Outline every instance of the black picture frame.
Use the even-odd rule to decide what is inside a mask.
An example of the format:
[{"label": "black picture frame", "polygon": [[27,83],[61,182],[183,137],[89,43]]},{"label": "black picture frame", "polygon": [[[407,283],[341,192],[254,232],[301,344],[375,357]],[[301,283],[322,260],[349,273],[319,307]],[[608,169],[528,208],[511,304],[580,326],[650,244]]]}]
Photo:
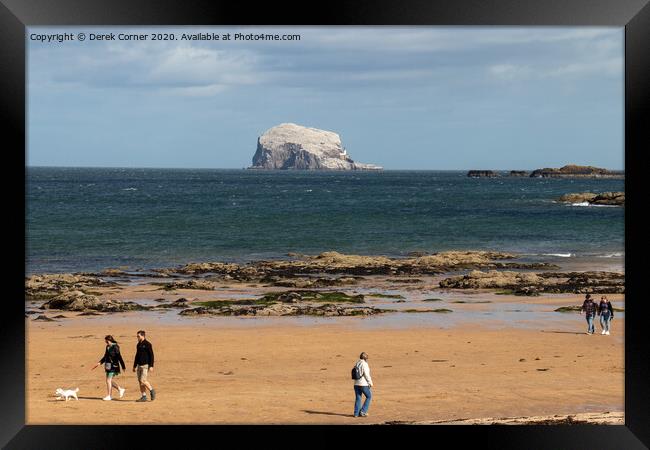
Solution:
[{"label": "black picture frame", "polygon": [[6,235],[13,246],[10,270],[6,271],[9,291],[3,302],[3,319],[0,328],[0,444],[9,449],[30,448],[132,448],[152,444],[153,435],[157,442],[195,448],[204,440],[210,448],[222,442],[225,435],[245,440],[252,436],[278,437],[286,431],[286,427],[166,426],[25,426],[25,376],[24,267],[16,264],[12,257],[25,257],[24,238],[21,245],[17,237],[25,235],[25,190],[25,77],[26,27],[40,25],[450,25],[625,26],[625,189],[626,193],[625,232],[626,306],[625,353],[625,426],[572,425],[568,426],[535,426],[341,427],[300,427],[321,444],[339,438],[339,432],[345,435],[341,445],[366,437],[382,440],[397,433],[416,434],[434,444],[444,438],[460,445],[471,441],[488,448],[590,448],[636,449],[650,446],[650,389],[650,359],[643,321],[648,317],[648,300],[642,297],[642,268],[632,261],[640,261],[643,241],[641,212],[643,207],[639,187],[643,179],[641,159],[650,136],[650,6],[647,0],[485,0],[427,1],[361,0],[344,2],[337,0],[311,5],[305,2],[263,2],[253,5],[242,1],[98,0],[0,0],[0,96],[2,100],[2,122],[6,127],[4,138],[5,171],[12,175],[4,178],[4,192],[16,199],[10,213],[5,215]]}]

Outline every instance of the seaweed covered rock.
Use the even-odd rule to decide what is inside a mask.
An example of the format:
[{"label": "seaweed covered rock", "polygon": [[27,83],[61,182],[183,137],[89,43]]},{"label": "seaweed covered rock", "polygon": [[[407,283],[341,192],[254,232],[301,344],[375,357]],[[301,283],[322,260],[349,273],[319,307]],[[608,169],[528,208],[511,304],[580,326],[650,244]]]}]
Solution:
[{"label": "seaweed covered rock", "polygon": [[98,296],[86,294],[81,291],[70,291],[53,298],[43,304],[40,309],[52,309],[74,311],[90,311],[117,312],[140,310],[145,310],[150,308],[138,304],[134,302],[128,302],[106,299],[100,299]]},{"label": "seaweed covered rock", "polygon": [[116,283],[105,281],[97,277],[77,274],[63,273],[61,274],[39,274],[30,276],[25,279],[25,292],[27,299],[31,299],[46,300],[57,296],[67,291],[82,290],[92,287],[112,286]]},{"label": "seaweed covered rock", "polygon": [[508,271],[473,271],[466,275],[451,277],[441,280],[439,284],[441,288],[464,289],[503,289],[508,290],[517,295],[537,295],[542,292],[551,293],[623,293],[625,283],[623,274],[615,272],[592,271],[588,272],[559,272],[527,273]]}]

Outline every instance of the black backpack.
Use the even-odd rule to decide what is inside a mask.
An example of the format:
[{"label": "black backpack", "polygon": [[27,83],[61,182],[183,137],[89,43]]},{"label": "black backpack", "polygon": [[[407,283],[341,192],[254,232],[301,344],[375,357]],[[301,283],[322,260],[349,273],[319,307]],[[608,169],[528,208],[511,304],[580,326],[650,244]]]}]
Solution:
[{"label": "black backpack", "polygon": [[356,364],[355,365],[351,371],[351,378],[354,380],[358,380],[361,378],[361,374],[360,374]]}]

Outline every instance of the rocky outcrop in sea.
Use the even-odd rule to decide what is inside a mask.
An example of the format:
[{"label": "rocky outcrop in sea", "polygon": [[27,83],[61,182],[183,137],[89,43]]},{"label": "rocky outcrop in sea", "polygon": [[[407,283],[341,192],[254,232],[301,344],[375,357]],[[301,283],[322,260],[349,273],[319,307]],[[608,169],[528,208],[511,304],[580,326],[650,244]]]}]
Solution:
[{"label": "rocky outcrop in sea", "polygon": [[258,138],[257,149],[253,157],[251,169],[300,170],[382,170],[381,166],[359,163],[352,160],[343,146],[339,134],[319,129],[306,127],[290,123],[283,123],[268,130]]},{"label": "rocky outcrop in sea", "polygon": [[499,289],[509,291],[516,295],[537,295],[541,293],[612,294],[625,292],[624,273],[598,271],[584,272],[560,272],[526,273],[510,271],[473,271],[466,275],[450,277],[442,280],[439,284],[441,288],[461,289]]},{"label": "rocky outcrop in sea", "polygon": [[561,196],[558,200],[561,202],[576,204],[602,205],[615,206],[624,206],[625,202],[625,192],[613,192],[595,193],[585,192],[583,193],[572,193]]},{"label": "rocky outcrop in sea", "polygon": [[[258,281],[273,280],[273,277],[299,277],[306,274],[382,275],[394,275],[439,274],[452,271],[475,269],[553,269],[558,267],[548,263],[528,263],[515,261],[518,255],[502,252],[480,251],[446,251],[442,252],[407,258],[393,258],[382,256],[347,255],[336,252],[325,252],[314,256],[302,255],[286,260],[263,260],[241,265],[233,263],[214,262],[192,263],[173,269],[158,269],[158,273],[187,275],[206,274],[213,274],[222,278],[241,281]],[[334,280],[332,284],[340,282]],[[323,284],[328,282],[321,280]]]},{"label": "rocky outcrop in sea", "polygon": [[469,170],[467,174],[468,177],[486,177],[490,178],[494,177],[498,177],[501,175],[500,174],[494,171],[490,170]]},{"label": "rocky outcrop in sea", "polygon": [[508,176],[513,177],[528,177],[529,175],[530,174],[526,171],[520,170],[511,170]]},{"label": "rocky outcrop in sea", "polygon": [[612,171],[607,169],[590,166],[566,165],[560,168],[545,168],[534,170],[529,177],[556,178],[624,178],[624,171]]}]

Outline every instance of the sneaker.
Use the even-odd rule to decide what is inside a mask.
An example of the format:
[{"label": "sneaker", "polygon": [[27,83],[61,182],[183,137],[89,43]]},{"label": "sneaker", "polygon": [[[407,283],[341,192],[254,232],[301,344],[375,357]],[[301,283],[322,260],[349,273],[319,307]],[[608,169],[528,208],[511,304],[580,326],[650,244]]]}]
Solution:
[{"label": "sneaker", "polygon": [[146,395],[141,397],[135,402],[146,402],[147,400],[147,399]]},{"label": "sneaker", "polygon": [[610,335],[610,332],[608,331],[607,330],[605,334],[607,335]]},{"label": "sneaker", "polygon": [[102,398],[102,400],[107,401],[109,401],[113,399],[109,396],[105,396],[107,397]]},{"label": "sneaker", "polygon": [[153,389],[151,389],[150,392],[151,401],[154,401],[155,399],[155,390]]},{"label": "sneaker", "polygon": [[368,417],[369,415],[368,413],[360,412],[360,416],[364,417]]},{"label": "sneaker", "polygon": [[119,388],[119,398],[122,398],[124,394],[126,389],[124,388]]}]

